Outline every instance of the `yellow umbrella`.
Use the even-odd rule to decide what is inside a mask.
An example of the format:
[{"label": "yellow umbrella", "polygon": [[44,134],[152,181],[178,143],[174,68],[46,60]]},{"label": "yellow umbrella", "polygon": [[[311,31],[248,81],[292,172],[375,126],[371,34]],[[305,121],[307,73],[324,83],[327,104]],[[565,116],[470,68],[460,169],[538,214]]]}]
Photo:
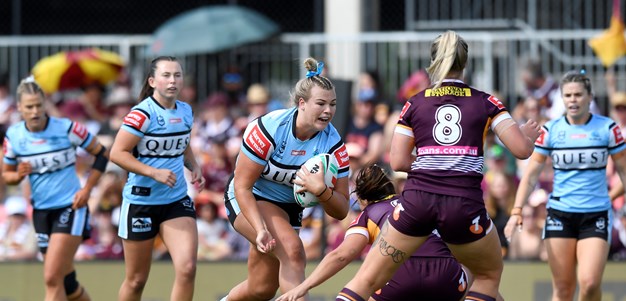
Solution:
[{"label": "yellow umbrella", "polygon": [[607,67],[611,65],[621,57],[626,54],[626,40],[624,36],[624,24],[621,18],[620,11],[620,0],[613,0],[613,13],[610,24],[610,27],[600,35],[589,40],[588,44],[593,50],[605,67]]},{"label": "yellow umbrella", "polygon": [[52,93],[61,90],[78,88],[93,84],[105,85],[116,79],[119,75],[124,65],[123,59],[116,53],[94,48],[82,50],[62,52],[43,58],[33,67],[32,72],[36,81],[46,93]]}]

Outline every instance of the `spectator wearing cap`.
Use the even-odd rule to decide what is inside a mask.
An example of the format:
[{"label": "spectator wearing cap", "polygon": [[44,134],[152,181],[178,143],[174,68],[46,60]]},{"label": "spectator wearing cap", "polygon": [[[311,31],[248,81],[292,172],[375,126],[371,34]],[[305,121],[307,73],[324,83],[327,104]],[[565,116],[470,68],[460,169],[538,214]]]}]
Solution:
[{"label": "spectator wearing cap", "polygon": [[262,85],[257,83],[250,86],[247,91],[246,98],[247,112],[247,116],[243,116],[236,119],[237,127],[243,132],[249,123],[255,119],[265,114],[269,111],[269,104],[271,97],[269,91]]},{"label": "spectator wearing cap", "polygon": [[116,86],[110,92],[105,101],[110,117],[104,122],[99,132],[99,135],[110,135],[113,137],[116,135],[122,124],[125,116],[136,103],[135,99],[132,97],[130,89],[126,86]]},{"label": "spectator wearing cap", "polygon": [[6,201],[4,205],[4,210],[7,217],[0,225],[0,261],[7,261],[30,260],[35,259],[37,254],[37,244],[35,231],[28,217],[28,206],[24,197],[14,196],[10,196]]},{"label": "spectator wearing cap", "polygon": [[374,117],[376,104],[379,102],[379,93],[377,83],[377,76],[367,72],[361,75],[359,91],[353,106],[353,114],[348,124],[345,143],[354,143],[360,146],[365,151],[359,159],[361,165],[369,163],[376,163],[381,161],[384,150],[383,141],[383,127],[375,121]]},{"label": "spectator wearing cap", "polygon": [[[626,92],[618,91],[615,77],[613,72],[608,72],[605,76],[607,87],[607,92],[611,109],[610,112],[611,117],[617,122],[622,132],[625,133],[626,129]],[[612,201],[613,207],[616,211],[623,207],[625,203],[624,192],[625,192],[624,187],[615,169],[614,162],[610,158],[607,167],[608,181],[610,189],[609,194]]]}]

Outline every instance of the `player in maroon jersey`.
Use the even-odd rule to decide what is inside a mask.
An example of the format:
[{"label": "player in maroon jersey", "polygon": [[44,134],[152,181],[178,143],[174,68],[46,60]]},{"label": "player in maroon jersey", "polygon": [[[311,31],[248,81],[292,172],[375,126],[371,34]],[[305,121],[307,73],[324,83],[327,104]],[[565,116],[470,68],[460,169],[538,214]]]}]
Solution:
[{"label": "player in maroon jersey", "polygon": [[[358,199],[362,212],[350,225],[340,246],[324,257],[317,267],[305,281],[287,293],[277,299],[277,301],[294,301],[307,293],[309,289],[315,287],[329,279],[362,254],[363,249],[369,244],[374,244],[377,235],[390,214],[399,203],[392,181],[378,165],[368,165],[361,169],[356,179],[356,187],[354,191]],[[425,242],[396,272],[393,277],[384,287],[373,294],[370,298],[379,301],[404,300],[413,300],[417,298],[421,300],[453,301],[460,300],[467,292],[472,278],[464,267],[454,258],[446,245],[434,231]]]},{"label": "player in maroon jersey", "polygon": [[530,120],[521,127],[513,120],[503,104],[494,96],[468,86],[462,80],[468,56],[468,44],[453,31],[448,31],[436,38],[431,47],[431,66],[427,69],[434,85],[412,97],[405,105],[392,140],[390,157],[393,170],[409,172],[401,202],[383,227],[375,245],[356,275],[338,295],[337,300],[363,300],[387,282],[401,265],[428,237],[435,228],[458,260],[469,269],[476,278],[465,300],[496,300],[503,267],[498,235],[486,211],[480,186],[482,178],[484,136],[489,129],[493,130],[515,157],[522,159],[528,158],[534,150],[534,142],[541,132],[537,122]]}]

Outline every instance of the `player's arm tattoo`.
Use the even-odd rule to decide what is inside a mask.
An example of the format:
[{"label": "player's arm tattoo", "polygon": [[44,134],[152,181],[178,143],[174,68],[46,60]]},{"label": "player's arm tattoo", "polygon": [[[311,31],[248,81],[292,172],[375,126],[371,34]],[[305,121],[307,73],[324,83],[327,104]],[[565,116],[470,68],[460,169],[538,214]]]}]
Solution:
[{"label": "player's arm tattoo", "polygon": [[385,234],[388,232],[388,220],[383,226],[380,233],[377,237],[373,245],[377,247],[381,255],[390,257],[394,263],[398,264],[403,262],[407,257],[407,253],[399,249],[384,239]]}]

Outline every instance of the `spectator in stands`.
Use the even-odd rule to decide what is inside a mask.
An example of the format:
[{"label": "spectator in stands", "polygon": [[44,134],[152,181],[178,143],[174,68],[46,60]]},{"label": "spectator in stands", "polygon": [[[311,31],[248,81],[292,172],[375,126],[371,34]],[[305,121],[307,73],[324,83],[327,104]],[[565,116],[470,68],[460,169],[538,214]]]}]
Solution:
[{"label": "spectator in stands", "polygon": [[513,207],[515,199],[516,187],[514,177],[501,171],[494,171],[490,180],[487,184],[485,202],[485,206],[490,217],[498,232],[502,249],[502,256],[507,257],[508,243],[504,235],[504,229],[509,218],[509,213]]},{"label": "spectator in stands", "polygon": [[323,255],[324,240],[325,236],[323,232],[323,226],[325,214],[321,205],[318,205],[313,207],[305,208],[303,212],[302,221],[302,226],[299,232],[299,235],[303,243],[305,252],[306,260],[315,260],[320,259]]},{"label": "spectator in stands", "polygon": [[0,225],[0,261],[11,261],[32,260],[36,258],[37,254],[37,241],[35,232],[31,222],[27,216],[28,207],[26,201],[23,197],[11,196],[4,202],[4,210],[7,217]]},{"label": "spectator in stands", "polygon": [[613,225],[611,236],[611,244],[609,254],[609,258],[616,260],[626,260],[626,206],[622,206],[617,212]]},{"label": "spectator in stands", "polygon": [[513,236],[509,244],[508,258],[512,260],[536,260],[547,261],[547,251],[543,242],[542,237],[543,226],[545,222],[546,210],[546,204],[548,199],[548,195],[544,189],[536,189],[530,194],[528,204],[522,209],[523,227],[520,232]]},{"label": "spectator in stands", "polygon": [[361,164],[372,163],[376,163],[382,160],[382,155],[385,149],[385,145],[383,145],[383,127],[374,120],[374,110],[380,99],[380,92],[378,89],[378,77],[375,72],[365,72],[361,77],[359,91],[354,104],[352,117],[348,126],[345,144],[354,143],[360,146],[364,151],[363,155],[359,158]]},{"label": "spectator in stands", "polygon": [[226,238],[228,231],[228,222],[218,215],[218,206],[210,200],[206,199],[196,199],[196,204],[198,217],[196,221],[198,230],[198,260],[208,260],[213,261],[223,259],[230,255],[231,249]]},{"label": "spectator in stands", "polygon": [[238,137],[241,133],[235,126],[234,121],[229,112],[228,100],[228,95],[223,92],[215,92],[208,96],[207,100],[201,104],[202,109],[197,120],[192,145],[194,151],[201,152],[206,152],[211,148],[215,141],[227,141],[231,138]]},{"label": "spectator in stands", "polygon": [[106,104],[109,117],[103,122],[98,135],[106,135],[114,138],[118,131],[122,125],[124,117],[137,102],[135,100],[132,96],[129,88],[125,86],[115,86],[106,99]]},{"label": "spectator in stands", "polygon": [[[526,96],[531,96],[538,100],[541,106],[541,114],[552,120],[561,117],[566,111],[559,89],[559,85],[550,74],[545,71],[541,61],[537,59],[527,59],[521,72],[521,76],[526,92]],[[590,110],[594,114],[600,114],[600,111],[593,99],[592,100]]]}]

